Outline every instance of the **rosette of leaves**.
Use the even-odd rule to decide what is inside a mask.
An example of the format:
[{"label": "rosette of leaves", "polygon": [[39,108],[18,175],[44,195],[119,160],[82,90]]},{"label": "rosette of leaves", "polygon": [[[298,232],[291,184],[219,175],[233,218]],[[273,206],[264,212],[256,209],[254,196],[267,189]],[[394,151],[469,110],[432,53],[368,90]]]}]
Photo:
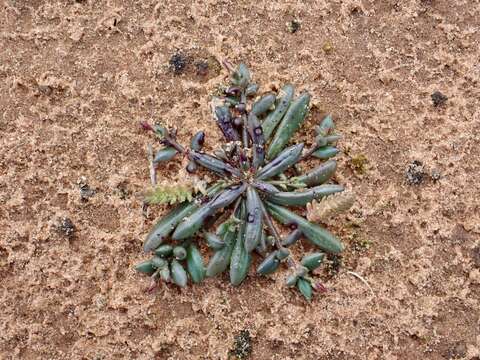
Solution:
[{"label": "rosette of leaves", "polygon": [[[344,248],[340,241],[329,231],[297,214],[296,209],[305,209],[306,205],[344,190],[344,186],[328,183],[338,166],[333,158],[339,151],[335,145],[341,136],[334,133],[334,124],[331,116],[326,116],[315,128],[316,136],[307,148],[304,143],[291,144],[292,138],[305,121],[309,110],[310,96],[306,91],[295,96],[295,86],[288,84],[275,93],[271,92],[258,96],[259,85],[252,83],[249,69],[242,63],[236,68],[224,63],[231,74],[230,82],[222,96],[214,98],[212,104],[214,119],[226,141],[210,155],[202,151],[205,134],[201,131],[195,134],[188,146],[178,144],[174,130],[158,125],[144,127],[154,132],[164,147],[156,154],[154,161],[160,165],[177,157],[188,158],[187,172],[193,173],[201,168],[214,175],[215,180],[211,181],[205,191],[196,195],[185,195],[183,190],[175,192],[175,196],[156,194],[170,203],[175,199],[182,200],[154,225],[144,243],[144,252],[153,253],[153,257],[137,265],[136,269],[151,276],[154,281],[172,282],[182,287],[186,286],[189,278],[195,283],[228,271],[231,284],[237,286],[245,279],[254,262],[255,252],[261,259],[256,262],[256,274],[266,276],[275,272],[284,264],[290,269],[286,277],[285,285],[298,289],[309,301],[314,290],[324,291],[323,285],[314,281],[312,272],[322,263],[325,253],[339,254]],[[309,241],[318,251],[305,255],[300,261],[295,259],[289,248],[301,240]],[[324,160],[303,174],[297,172],[299,162],[314,158]],[[210,247],[211,255],[207,263],[199,250],[202,240]],[[289,227],[290,233],[282,238],[277,228],[278,224]]]}]

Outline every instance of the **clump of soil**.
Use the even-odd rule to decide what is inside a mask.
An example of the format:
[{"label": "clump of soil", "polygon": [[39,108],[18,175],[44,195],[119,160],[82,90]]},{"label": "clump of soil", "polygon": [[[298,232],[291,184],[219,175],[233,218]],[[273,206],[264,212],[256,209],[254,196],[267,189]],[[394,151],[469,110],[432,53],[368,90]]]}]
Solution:
[{"label": "clump of soil", "polygon": [[439,91],[434,91],[436,92],[432,93],[431,98],[434,106],[437,107],[444,105],[448,99],[448,97]]},{"label": "clump of soil", "polygon": [[185,69],[187,65],[188,61],[187,57],[185,56],[181,53],[176,53],[171,56],[169,63],[174,73],[177,75],[181,74]]},{"label": "clump of soil", "polygon": [[418,160],[414,160],[413,162],[408,165],[405,175],[406,177],[407,183],[411,185],[418,185],[422,183],[424,179],[425,175],[425,173],[424,166],[422,162]]},{"label": "clump of soil", "polygon": [[230,352],[230,356],[232,360],[234,359],[243,360],[248,359],[252,351],[251,339],[250,334],[248,330],[242,330],[234,339],[234,343],[233,348]]},{"label": "clump of soil", "polygon": [[63,235],[68,238],[72,237],[73,236],[75,231],[75,227],[71,219],[67,217],[62,217],[59,221],[57,225],[57,230]]},{"label": "clump of soil", "polygon": [[82,176],[78,181],[77,183],[80,191],[80,199],[83,201],[89,201],[87,200],[95,195],[95,190],[90,187],[88,183],[86,178]]},{"label": "clump of soil", "polygon": [[293,34],[300,30],[301,24],[301,23],[299,20],[295,19],[292,20],[286,23],[287,29],[287,31]]},{"label": "clump of soil", "polygon": [[472,256],[473,262],[475,266],[475,267],[480,268],[480,245],[478,246],[476,246],[472,251]]},{"label": "clump of soil", "polygon": [[208,74],[209,66],[208,61],[206,61],[200,60],[202,61],[198,61],[195,65],[196,65],[196,69],[197,75],[204,76],[205,76]]}]

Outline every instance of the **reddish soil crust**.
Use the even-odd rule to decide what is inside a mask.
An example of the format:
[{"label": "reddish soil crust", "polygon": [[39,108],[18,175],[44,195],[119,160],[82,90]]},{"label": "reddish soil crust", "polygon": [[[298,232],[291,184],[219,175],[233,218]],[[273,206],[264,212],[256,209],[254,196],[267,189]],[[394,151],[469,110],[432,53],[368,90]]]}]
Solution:
[{"label": "reddish soil crust", "polygon": [[[0,239],[0,357],[7,359],[154,359],[226,359],[236,336],[244,328],[252,334],[252,359],[479,359],[480,221],[478,172],[480,167],[479,3],[472,1],[420,0],[405,1],[335,1],[279,2],[215,1],[199,2],[105,1],[4,1],[0,9]],[[149,279],[135,273],[131,266],[145,257],[141,250],[142,240],[155,218],[166,209],[152,209],[145,219],[137,194],[149,183],[145,147],[152,139],[138,128],[139,119],[159,119],[177,127],[183,143],[199,128],[208,131],[206,148],[214,147],[221,137],[210,116],[209,96],[225,76],[215,59],[247,62],[264,91],[288,81],[312,93],[315,106],[301,137],[311,136],[313,124],[326,112],[333,112],[339,131],[345,135],[337,180],[354,188],[359,198],[353,210],[328,226],[347,246],[339,272],[319,271],[330,291],[307,304],[297,293],[283,288],[283,273],[267,279],[250,277],[238,288],[232,288],[224,278],[210,279],[202,285],[180,290],[172,286],[163,287],[154,295],[145,292]],[[414,159],[423,162],[425,174],[418,186],[407,184],[405,172]],[[183,73],[175,76],[168,61],[178,50],[190,59]],[[74,223],[75,233],[69,239],[56,228],[61,218],[66,216]],[[81,201],[78,180],[85,181],[96,193],[85,201]],[[444,104],[434,106],[430,95],[438,90],[449,98]],[[173,178],[181,165],[170,165],[158,178]],[[286,22],[299,19],[301,27],[294,34],[287,32]],[[206,60],[210,65],[206,75],[197,74],[197,63]],[[363,283],[346,272],[355,271],[367,280],[375,295]],[[368,159],[364,169],[359,165],[360,154]]]}]

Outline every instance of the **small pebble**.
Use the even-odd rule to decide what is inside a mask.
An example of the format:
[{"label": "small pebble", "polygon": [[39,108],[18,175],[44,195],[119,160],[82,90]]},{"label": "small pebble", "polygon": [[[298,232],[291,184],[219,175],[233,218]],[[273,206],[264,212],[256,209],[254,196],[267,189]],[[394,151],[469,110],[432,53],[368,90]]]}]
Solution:
[{"label": "small pebble", "polygon": [[333,50],[333,46],[331,42],[328,41],[324,43],[322,47],[323,51],[328,54],[329,52],[330,54]]},{"label": "small pebble", "polygon": [[38,88],[40,92],[44,95],[48,96],[52,94],[53,91],[51,86],[46,85],[39,85]]},{"label": "small pebble", "polygon": [[80,190],[80,199],[83,201],[88,201],[89,198],[94,196],[95,194],[95,190],[91,189],[88,184],[86,177],[82,176],[77,182],[78,185]]},{"label": "small pebble", "polygon": [[431,171],[431,177],[434,182],[436,182],[441,179],[441,174],[439,170],[435,169]]}]

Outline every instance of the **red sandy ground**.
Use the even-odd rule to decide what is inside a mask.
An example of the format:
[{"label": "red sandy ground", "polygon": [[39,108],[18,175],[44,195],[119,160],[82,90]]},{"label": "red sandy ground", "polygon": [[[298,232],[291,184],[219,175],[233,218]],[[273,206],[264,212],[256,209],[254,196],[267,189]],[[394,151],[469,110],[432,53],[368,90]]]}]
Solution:
[{"label": "red sandy ground", "polygon": [[[4,0],[0,8],[0,347],[0,358],[12,359],[225,359],[239,330],[248,329],[252,337],[252,359],[479,359],[480,231],[479,186],[480,150],[479,31],[480,7],[478,1],[417,0],[401,1],[184,1],[64,1]],[[223,276],[183,290],[163,285],[155,295],[145,293],[149,279],[134,272],[132,265],[145,258],[140,247],[151,224],[165,209],[153,208],[145,219],[136,194],[149,184],[145,147],[153,139],[138,128],[139,119],[157,119],[178,127],[180,140],[186,142],[198,128],[208,131],[206,149],[211,149],[221,139],[208,110],[209,96],[225,76],[215,59],[247,62],[264,92],[287,81],[312,93],[315,106],[301,136],[306,138],[323,113],[331,111],[344,138],[337,179],[355,190],[358,200],[350,214],[336,218],[329,227],[347,246],[339,273],[331,275],[325,268],[319,272],[330,292],[315,297],[311,304],[283,286],[283,273],[269,278],[250,277],[238,288],[232,288]],[[413,187],[405,181],[405,170],[414,159],[423,162],[426,174],[422,183]],[[183,74],[174,75],[167,63],[178,49],[192,60]],[[55,229],[62,216],[71,218],[77,230],[70,241]],[[83,176],[96,194],[84,203],[80,199],[77,181]],[[437,89],[449,98],[445,104],[435,108],[430,97]],[[209,60],[208,75],[196,75],[195,62]],[[286,21],[301,20],[301,29],[293,34],[286,31]],[[181,166],[173,164],[157,175],[171,179]],[[375,295],[363,283],[346,272],[355,271],[367,280]],[[430,178],[435,169],[442,175],[437,182]],[[368,159],[364,169],[358,164],[362,154]]]}]

